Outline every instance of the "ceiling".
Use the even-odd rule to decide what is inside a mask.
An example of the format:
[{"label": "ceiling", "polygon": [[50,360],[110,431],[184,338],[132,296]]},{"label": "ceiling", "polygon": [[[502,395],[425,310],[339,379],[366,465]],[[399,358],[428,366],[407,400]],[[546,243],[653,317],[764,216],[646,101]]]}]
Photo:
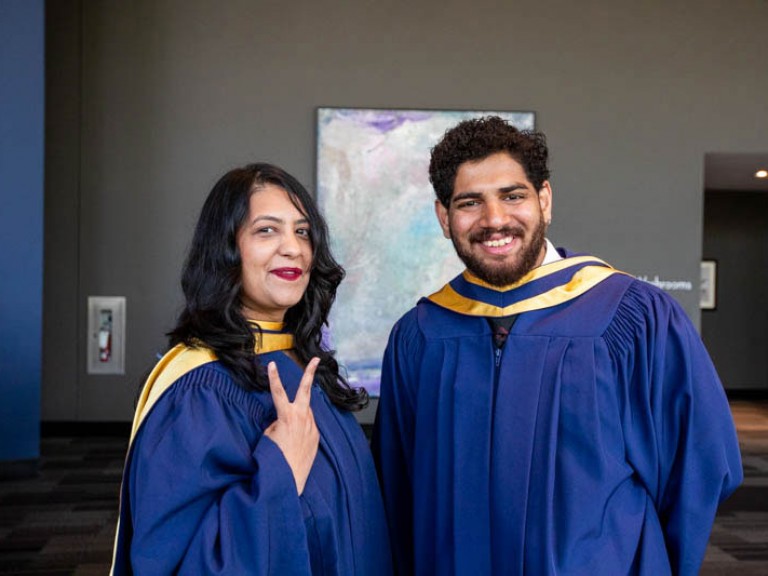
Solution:
[{"label": "ceiling", "polygon": [[753,153],[707,153],[705,157],[705,165],[704,188],[708,190],[761,191],[768,191],[768,178],[757,179],[754,175],[757,170],[768,170],[768,153],[761,154]]}]

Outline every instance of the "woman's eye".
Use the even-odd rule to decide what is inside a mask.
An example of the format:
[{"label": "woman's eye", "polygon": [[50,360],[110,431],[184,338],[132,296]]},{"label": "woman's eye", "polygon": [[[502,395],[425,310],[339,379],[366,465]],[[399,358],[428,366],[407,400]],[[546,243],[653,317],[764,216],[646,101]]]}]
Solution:
[{"label": "woman's eye", "polygon": [[257,229],[256,232],[262,234],[267,234],[271,233],[275,231],[275,228],[271,226],[265,226],[267,227],[262,227]]},{"label": "woman's eye", "polygon": [[306,237],[310,237],[310,229],[308,228],[299,228],[301,229],[297,229],[296,234],[300,236]]}]

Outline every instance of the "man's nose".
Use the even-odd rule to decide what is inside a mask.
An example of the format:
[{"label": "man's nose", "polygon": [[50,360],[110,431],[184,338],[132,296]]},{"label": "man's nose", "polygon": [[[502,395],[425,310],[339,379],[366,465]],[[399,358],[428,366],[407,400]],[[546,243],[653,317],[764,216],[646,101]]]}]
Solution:
[{"label": "man's nose", "polygon": [[501,202],[496,199],[485,202],[483,218],[485,226],[491,228],[496,228],[505,225],[507,221],[507,216],[506,211]]}]

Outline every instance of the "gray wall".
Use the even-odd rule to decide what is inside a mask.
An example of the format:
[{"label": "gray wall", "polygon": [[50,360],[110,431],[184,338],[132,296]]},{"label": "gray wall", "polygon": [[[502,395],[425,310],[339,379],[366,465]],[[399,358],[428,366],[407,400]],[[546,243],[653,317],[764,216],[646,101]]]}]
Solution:
[{"label": "gray wall", "polygon": [[721,379],[727,389],[768,391],[768,290],[768,194],[760,192],[707,191],[705,198],[704,257],[717,260],[717,309],[702,311],[701,330],[702,336],[719,371]]},{"label": "gray wall", "polygon": [[[63,0],[49,2],[46,265],[43,420],[122,420],[130,417],[135,389],[163,342],[179,306],[178,273],[197,212],[214,179],[229,167],[257,158],[279,163],[311,186],[314,180],[315,108],[321,106],[533,110],[551,142],[555,224],[550,233],[556,244],[593,252],[632,274],[698,283],[702,230],[704,153],[715,151],[759,152],[768,149],[768,77],[763,73],[768,52],[768,4],[760,0],[680,2],[475,1],[297,1],[289,3],[248,0],[108,2]],[[124,295],[128,302],[127,376],[85,375],[85,303],[88,295]],[[698,325],[697,291],[675,293]]]}]

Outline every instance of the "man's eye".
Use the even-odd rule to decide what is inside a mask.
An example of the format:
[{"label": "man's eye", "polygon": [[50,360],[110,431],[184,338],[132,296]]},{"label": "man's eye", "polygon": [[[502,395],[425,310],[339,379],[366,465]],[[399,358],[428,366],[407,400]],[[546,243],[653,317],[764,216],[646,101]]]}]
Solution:
[{"label": "man's eye", "polygon": [[473,207],[479,205],[479,202],[475,200],[466,200],[468,201],[463,201],[459,203],[458,204],[458,208],[466,208]]},{"label": "man's eye", "polygon": [[525,197],[524,196],[519,194],[509,194],[504,197],[505,202],[506,201],[516,201],[521,199]]}]

